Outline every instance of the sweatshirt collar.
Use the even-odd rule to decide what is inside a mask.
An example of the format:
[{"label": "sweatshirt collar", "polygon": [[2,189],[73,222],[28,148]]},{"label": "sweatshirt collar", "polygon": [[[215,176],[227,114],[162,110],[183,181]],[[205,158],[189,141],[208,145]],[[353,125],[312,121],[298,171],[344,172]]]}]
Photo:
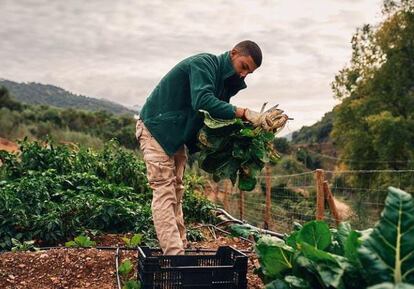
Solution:
[{"label": "sweatshirt collar", "polygon": [[226,79],[236,73],[236,72],[231,61],[230,52],[231,51],[227,51],[220,55],[219,54],[219,58],[222,60],[223,68],[223,74],[222,72],[223,79]]}]

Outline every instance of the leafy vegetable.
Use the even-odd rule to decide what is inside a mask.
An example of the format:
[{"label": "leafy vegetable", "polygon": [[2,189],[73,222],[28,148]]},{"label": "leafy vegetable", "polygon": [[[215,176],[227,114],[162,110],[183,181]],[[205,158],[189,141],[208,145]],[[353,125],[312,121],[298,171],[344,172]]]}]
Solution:
[{"label": "leafy vegetable", "polygon": [[265,288],[289,289],[304,288],[373,289],[414,289],[414,203],[411,195],[399,189],[390,187],[384,210],[379,221],[373,230],[353,231],[348,223],[341,223],[338,229],[329,229],[326,223],[319,221],[312,221],[300,226],[283,240],[267,236],[260,236],[256,245],[256,249],[261,267],[258,271],[259,275],[268,286]]},{"label": "leafy vegetable", "polygon": [[253,190],[257,182],[257,177],[266,163],[272,162],[276,162],[279,157],[273,147],[273,141],[275,137],[273,133],[264,131],[260,128],[254,128],[251,124],[242,122],[241,119],[224,120],[214,119],[206,111],[202,111],[204,114],[204,126],[199,133],[198,137],[201,150],[200,155],[200,167],[207,172],[213,175],[213,180],[218,181],[221,179],[230,179],[234,185],[239,178],[238,186],[240,190],[247,191]]},{"label": "leafy vegetable", "polygon": [[141,287],[140,283],[138,281],[134,280],[129,280],[123,285],[122,289],[140,289]]},{"label": "leafy vegetable", "polygon": [[123,237],[122,239],[125,243],[125,245],[129,248],[133,248],[138,246],[142,243],[141,242],[143,235],[141,234],[133,234],[135,235],[131,238]]},{"label": "leafy vegetable", "polygon": [[78,236],[72,241],[66,242],[65,245],[67,247],[80,247],[84,248],[87,247],[91,247],[96,246],[96,242],[92,241],[89,236],[85,236],[81,235],[79,236]]},{"label": "leafy vegetable", "polygon": [[34,246],[35,241],[33,240],[20,242],[19,240],[12,238],[11,240],[13,245],[12,250],[11,248],[12,252],[23,251],[28,251],[32,250],[35,251],[39,251],[39,248]]},{"label": "leafy vegetable", "polygon": [[366,271],[367,275],[372,277],[371,284],[378,281],[389,282],[396,284],[404,282],[414,284],[414,203],[411,195],[398,189],[390,187],[388,196],[385,202],[385,207],[382,213],[382,217],[367,240],[363,243],[359,251],[364,270]]},{"label": "leafy vegetable", "polygon": [[[144,232],[142,241],[149,245],[157,246],[156,236],[152,221],[151,206],[152,194],[147,181],[145,163],[135,154],[122,148],[115,142],[108,142],[102,150],[96,151],[84,148],[72,148],[68,146],[49,143],[22,141],[20,145],[20,152],[16,155],[0,150],[0,232],[0,249],[12,249],[12,238],[21,241],[28,240],[40,240],[42,245],[54,245],[64,242],[87,232],[108,232],[113,233]],[[209,210],[215,206],[206,197],[196,191],[202,191],[202,179],[186,173],[184,180],[185,190],[183,208],[186,221],[201,222],[211,222],[212,215]]]},{"label": "leafy vegetable", "polygon": [[118,269],[118,271],[121,275],[126,276],[132,271],[133,267],[133,263],[128,259],[126,259],[126,260],[122,262]]}]

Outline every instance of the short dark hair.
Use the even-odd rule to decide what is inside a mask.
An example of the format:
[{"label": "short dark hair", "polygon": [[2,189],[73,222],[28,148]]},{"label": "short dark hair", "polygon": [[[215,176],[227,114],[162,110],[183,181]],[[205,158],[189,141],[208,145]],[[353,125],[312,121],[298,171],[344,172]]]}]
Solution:
[{"label": "short dark hair", "polygon": [[262,53],[260,47],[254,42],[249,40],[245,40],[235,45],[234,49],[235,49],[240,52],[239,53],[243,55],[250,55],[257,66],[258,67],[261,65],[262,61]]}]

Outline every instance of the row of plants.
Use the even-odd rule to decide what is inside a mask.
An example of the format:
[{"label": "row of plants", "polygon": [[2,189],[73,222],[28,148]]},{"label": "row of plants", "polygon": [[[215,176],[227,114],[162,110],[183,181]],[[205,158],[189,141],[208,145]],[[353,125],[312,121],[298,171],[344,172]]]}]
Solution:
[{"label": "row of plants", "polygon": [[233,226],[233,231],[237,234],[247,236],[253,234],[256,240],[256,250],[260,263],[260,268],[256,271],[266,284],[266,289],[306,289],[327,288],[350,289],[389,289],[393,288],[406,289],[414,289],[414,202],[411,195],[401,190],[390,187],[383,212],[379,221],[374,228],[361,231],[353,230],[348,223],[341,223],[337,229],[330,229],[324,221],[311,221],[302,226],[297,224],[295,230],[281,239],[265,235],[261,235],[247,227]]},{"label": "row of plants", "polygon": [[[113,233],[136,232],[144,232],[143,242],[154,242],[155,236],[151,213],[151,204],[152,194],[147,182],[144,162],[132,152],[122,149],[116,141],[108,142],[103,149],[96,151],[84,148],[72,147],[50,143],[30,142],[26,140],[20,143],[20,151],[18,155],[0,151],[0,160],[2,164],[0,168],[0,249],[8,249],[12,247],[12,237],[19,241],[35,240],[38,245],[52,245],[66,241],[80,234],[91,232],[109,232]],[[190,182],[192,176],[186,176],[183,210],[188,222],[210,221],[211,216],[209,212],[213,205],[207,199],[197,192],[199,183],[194,185]]]}]

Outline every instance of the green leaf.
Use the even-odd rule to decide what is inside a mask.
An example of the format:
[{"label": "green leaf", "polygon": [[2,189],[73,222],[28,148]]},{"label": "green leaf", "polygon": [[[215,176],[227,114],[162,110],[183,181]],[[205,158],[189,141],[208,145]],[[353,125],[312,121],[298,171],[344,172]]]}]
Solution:
[{"label": "green leaf", "polygon": [[337,239],[342,247],[344,247],[347,239],[352,230],[351,226],[349,222],[341,222],[338,227],[337,234]]},{"label": "green leaf", "polygon": [[129,280],[123,285],[122,289],[140,289],[141,287],[140,283],[138,281],[134,280]]},{"label": "green leaf", "polygon": [[231,125],[236,123],[239,120],[236,118],[228,120],[220,119],[216,119],[212,118],[208,111],[202,110],[198,110],[203,113],[204,113],[204,123],[207,127],[212,128],[219,128]]},{"label": "green leaf", "polygon": [[245,129],[240,130],[240,134],[243,136],[251,138],[254,138],[256,135],[253,129],[247,128],[243,128]]},{"label": "green leaf", "polygon": [[359,232],[355,231],[351,231],[348,236],[348,237],[345,242],[344,247],[344,255],[350,262],[355,263],[353,264],[359,263],[358,253],[358,249],[360,246],[361,242],[359,239],[361,235]]},{"label": "green leaf", "polygon": [[286,244],[291,247],[295,249],[297,249],[297,238],[299,234],[299,232],[297,231],[292,232],[289,236],[288,235],[285,239]]},{"label": "green leaf", "polygon": [[121,275],[127,276],[131,271],[133,269],[133,265],[131,261],[132,260],[126,259],[127,260],[123,261],[121,265],[119,266],[118,271]]},{"label": "green leaf", "polygon": [[394,284],[389,282],[385,282],[372,286],[371,286],[366,289],[414,289],[414,285],[406,283],[402,283]]},{"label": "green leaf", "polygon": [[238,186],[241,191],[252,191],[256,186],[257,181],[256,178],[248,175],[244,174],[241,173],[239,176],[239,184]]},{"label": "green leaf", "polygon": [[231,225],[230,228],[232,234],[236,236],[240,236],[245,238],[249,238],[251,236],[258,236],[259,234],[259,232],[251,226],[247,224],[238,224],[234,225]]},{"label": "green leaf", "polygon": [[[315,268],[321,279],[327,287],[331,286],[336,288],[340,285],[342,281],[342,277],[348,265],[346,262],[345,258],[340,258],[340,256],[333,255],[324,251],[320,250],[315,247],[311,245],[306,243],[301,243],[301,250],[306,257],[313,262]],[[342,262],[338,262],[339,259]]]},{"label": "green leaf", "polygon": [[292,261],[294,253],[293,249],[285,244],[283,240],[266,235],[259,239],[256,245],[256,250],[262,270],[263,274],[268,277],[274,279],[281,276],[282,273],[292,268],[293,266]]},{"label": "green leaf", "polygon": [[297,242],[305,242],[313,246],[318,249],[323,250],[327,248],[331,243],[331,233],[328,226],[325,222],[321,221],[312,221],[307,223],[306,223],[300,231],[297,238]]},{"label": "green leaf", "polygon": [[299,277],[295,276],[287,275],[284,279],[286,283],[290,285],[290,288],[297,289],[306,289],[310,287],[309,283],[305,280]]},{"label": "green leaf", "polygon": [[22,243],[18,240],[14,238],[11,238],[11,241],[13,245],[21,245]]},{"label": "green leaf", "polygon": [[65,242],[65,247],[75,247],[78,245],[74,242],[76,241],[67,241],[69,242]]},{"label": "green leaf", "polygon": [[130,245],[131,247],[135,247],[141,244],[141,242],[143,235],[141,234],[133,234],[135,235],[131,238]]},{"label": "green leaf", "polygon": [[389,186],[389,192],[385,202],[385,207],[382,213],[379,221],[368,238],[364,240],[361,246],[358,250],[361,262],[371,285],[380,282],[390,282],[395,284],[402,283],[414,283],[414,203],[411,195],[403,191]]},{"label": "green leaf", "polygon": [[266,285],[265,289],[290,289],[289,284],[287,284],[284,280],[278,279],[276,279]]}]

